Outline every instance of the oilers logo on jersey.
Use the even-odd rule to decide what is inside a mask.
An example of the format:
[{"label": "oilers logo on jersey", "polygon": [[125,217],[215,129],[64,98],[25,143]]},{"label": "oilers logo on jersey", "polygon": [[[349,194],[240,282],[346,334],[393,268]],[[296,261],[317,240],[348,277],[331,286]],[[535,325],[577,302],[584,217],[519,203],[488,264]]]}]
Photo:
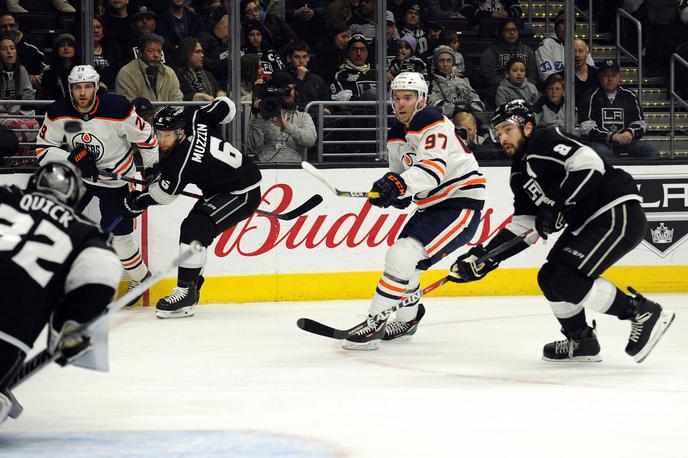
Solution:
[{"label": "oilers logo on jersey", "polygon": [[104,151],[103,143],[94,135],[92,133],[84,132],[78,135],[77,135],[72,138],[72,148],[82,147],[95,156],[96,161],[98,161],[103,157]]},{"label": "oilers logo on jersey", "polygon": [[409,167],[413,166],[415,162],[415,153],[414,153],[408,152],[410,153],[405,153],[402,158],[403,161],[406,166]]}]

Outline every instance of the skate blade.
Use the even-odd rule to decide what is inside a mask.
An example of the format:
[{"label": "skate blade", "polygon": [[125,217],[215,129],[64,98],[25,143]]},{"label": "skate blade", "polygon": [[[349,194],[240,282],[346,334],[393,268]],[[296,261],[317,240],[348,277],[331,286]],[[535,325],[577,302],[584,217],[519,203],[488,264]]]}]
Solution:
[{"label": "skate blade", "polygon": [[159,319],[165,319],[186,318],[191,317],[195,315],[195,311],[194,306],[190,306],[174,311],[165,311],[156,309],[156,317]]},{"label": "skate blade", "polygon": [[383,339],[384,344],[385,343],[400,342],[408,342],[412,340],[413,338],[413,334],[408,334],[392,339]]},{"label": "skate blade", "polygon": [[381,345],[380,344],[380,340],[377,339],[372,341],[362,343],[347,341],[346,340],[341,343],[341,348],[345,350],[352,351],[372,351],[380,349]]},{"label": "skate blade", "polygon": [[648,342],[640,352],[633,356],[633,359],[638,363],[643,362],[649,355],[669,327],[673,322],[675,318],[675,313],[669,313],[662,311],[654,329]]},{"label": "skate blade", "polygon": [[8,399],[4,397],[0,397],[0,424],[1,424],[11,415],[9,415],[12,408],[12,404]]},{"label": "skate blade", "polygon": [[600,362],[603,360],[599,354],[597,355],[585,356],[581,356],[562,359],[553,359],[542,356],[542,360],[548,362],[557,362],[570,363],[593,362]]}]

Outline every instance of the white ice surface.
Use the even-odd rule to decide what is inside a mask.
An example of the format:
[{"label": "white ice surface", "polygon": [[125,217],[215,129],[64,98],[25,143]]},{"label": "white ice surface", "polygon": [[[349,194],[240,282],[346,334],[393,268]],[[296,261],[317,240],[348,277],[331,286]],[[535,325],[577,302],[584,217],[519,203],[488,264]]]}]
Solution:
[{"label": "white ice surface", "polygon": [[303,332],[294,325],[299,317],[308,317],[345,329],[362,320],[368,301],[202,305],[193,319],[155,320],[151,308],[121,312],[113,319],[110,337],[110,374],[52,365],[13,392],[26,409],[18,420],[9,420],[0,427],[0,457],[238,456],[467,457],[688,457],[688,295],[649,295],[678,314],[674,324],[645,362],[639,365],[624,353],[630,325],[612,317],[588,314],[597,320],[603,359],[601,363],[556,364],[540,361],[542,344],[560,338],[559,327],[543,297],[425,298],[427,313],[413,342],[388,344],[376,352],[344,352],[336,341]]}]

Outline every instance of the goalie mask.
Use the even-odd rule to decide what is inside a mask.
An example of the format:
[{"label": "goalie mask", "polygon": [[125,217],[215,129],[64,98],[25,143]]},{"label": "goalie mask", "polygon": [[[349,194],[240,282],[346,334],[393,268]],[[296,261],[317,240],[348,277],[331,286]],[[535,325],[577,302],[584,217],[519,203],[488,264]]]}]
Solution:
[{"label": "goalie mask", "polygon": [[57,162],[51,162],[39,168],[30,178],[27,187],[27,191],[43,193],[54,197],[60,202],[73,208],[77,206],[86,191],[85,186],[82,181],[80,172],[76,167],[69,163]]}]

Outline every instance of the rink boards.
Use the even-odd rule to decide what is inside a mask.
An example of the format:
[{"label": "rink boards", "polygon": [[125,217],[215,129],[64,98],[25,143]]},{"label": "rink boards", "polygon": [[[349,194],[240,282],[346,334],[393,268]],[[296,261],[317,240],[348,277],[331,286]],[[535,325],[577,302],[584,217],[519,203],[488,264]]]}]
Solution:
[{"label": "rink boards", "polygon": [[[264,169],[262,186],[263,200],[260,208],[279,212],[295,207],[314,194],[321,194],[325,200],[309,213],[291,221],[281,221],[261,215],[256,215],[218,237],[209,249],[205,274],[208,279],[203,289],[202,302],[242,302],[288,300],[347,299],[370,297],[384,265],[385,254],[408,218],[407,211],[371,207],[365,199],[337,197],[321,183],[300,169]],[[638,181],[649,224],[645,240],[604,275],[621,286],[630,285],[648,292],[688,292],[688,216],[688,165],[625,167]],[[435,291],[434,296],[539,294],[535,275],[554,239],[541,242],[506,262],[482,281],[461,285],[447,285]],[[180,224],[195,202],[193,198],[181,197],[170,205],[150,208],[143,217],[139,229],[143,250],[153,272],[171,260],[177,253]],[[509,169],[505,167],[485,167],[482,172],[487,176],[488,198],[480,225],[472,243],[484,243],[503,227],[511,216],[512,194],[508,185]],[[322,171],[342,190],[364,191],[385,172],[385,168],[336,168]],[[456,256],[452,255],[435,266],[423,278],[424,285],[444,275]],[[152,289],[151,301],[169,292],[174,282],[172,276]],[[22,180],[16,175],[2,175],[3,182]]]}]

